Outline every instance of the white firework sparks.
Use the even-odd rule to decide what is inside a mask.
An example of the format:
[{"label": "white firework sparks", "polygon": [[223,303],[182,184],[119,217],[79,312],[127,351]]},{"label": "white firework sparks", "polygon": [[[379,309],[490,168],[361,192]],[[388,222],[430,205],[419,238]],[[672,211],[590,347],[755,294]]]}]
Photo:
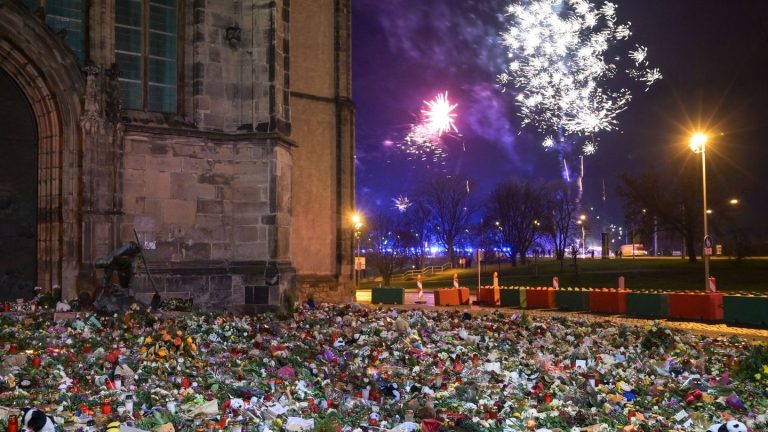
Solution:
[{"label": "white firework sparks", "polygon": [[396,198],[392,198],[395,204],[395,208],[401,212],[401,213],[406,211],[412,204],[412,202],[406,197],[408,196],[400,195]]},{"label": "white firework sparks", "polygon": [[[616,44],[630,37],[629,24],[616,24],[616,4],[605,2],[598,8],[592,0],[529,0],[509,6],[507,11],[512,21],[508,29],[503,35],[503,44],[507,47],[509,60],[506,72],[498,77],[501,85],[510,84],[519,91],[517,98],[523,125],[529,124],[546,133],[554,133],[561,137],[558,141],[564,144],[581,141],[600,132],[615,129],[617,125],[616,116],[627,107],[632,95],[628,89],[611,89],[608,83],[616,76],[621,56],[615,57]],[[636,46],[624,56],[631,60],[631,65],[623,70],[630,77],[649,86],[661,77],[659,70],[649,68],[646,47]],[[583,154],[593,153],[597,147],[593,138],[582,146]],[[545,147],[554,147],[555,141],[549,136],[544,142]],[[567,145],[557,145],[563,151],[567,151]],[[608,58],[609,49],[614,57]]]},{"label": "white firework sparks", "polygon": [[584,143],[582,147],[582,151],[584,155],[591,155],[595,153],[597,149],[597,143],[593,141],[588,141]]},{"label": "white firework sparks", "polygon": [[448,92],[438,94],[433,100],[424,102],[428,108],[422,111],[425,127],[439,137],[445,133],[454,132],[458,132],[454,122],[457,115],[453,111],[459,104],[451,104],[448,98]]},{"label": "white firework sparks", "polygon": [[441,161],[445,156],[445,152],[440,145],[440,137],[433,133],[422,124],[417,124],[412,126],[399,147],[403,151],[408,155],[409,159],[419,159],[423,161]]}]

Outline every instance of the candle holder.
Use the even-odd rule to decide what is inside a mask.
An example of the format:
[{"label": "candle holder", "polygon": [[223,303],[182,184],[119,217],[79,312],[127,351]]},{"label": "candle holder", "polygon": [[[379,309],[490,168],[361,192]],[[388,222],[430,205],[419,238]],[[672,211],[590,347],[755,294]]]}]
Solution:
[{"label": "candle holder", "polygon": [[7,432],[18,432],[18,417],[15,415],[11,415],[8,417]]},{"label": "candle holder", "polygon": [[112,412],[111,401],[109,400],[105,400],[102,404],[102,414],[106,415],[110,415]]}]

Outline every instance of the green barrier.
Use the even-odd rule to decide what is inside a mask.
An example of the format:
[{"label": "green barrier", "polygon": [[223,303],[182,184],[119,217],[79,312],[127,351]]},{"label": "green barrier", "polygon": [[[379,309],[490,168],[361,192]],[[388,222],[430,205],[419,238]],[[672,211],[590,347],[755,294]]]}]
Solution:
[{"label": "green barrier", "polygon": [[669,315],[669,309],[668,294],[664,293],[631,292],[627,294],[627,315],[660,318],[667,318]]},{"label": "green barrier", "polygon": [[768,327],[768,297],[726,295],[723,299],[724,314],[723,318],[725,322],[730,323],[743,324],[762,327]]},{"label": "green barrier", "polygon": [[371,304],[397,304],[401,305],[404,304],[404,288],[392,287],[382,287],[378,288],[372,288]]},{"label": "green barrier", "polygon": [[525,293],[525,289],[516,288],[502,287],[500,290],[500,306],[505,307],[524,307]]},{"label": "green barrier", "polygon": [[584,290],[564,290],[562,289],[555,292],[555,300],[557,308],[569,311],[589,311],[589,292]]}]

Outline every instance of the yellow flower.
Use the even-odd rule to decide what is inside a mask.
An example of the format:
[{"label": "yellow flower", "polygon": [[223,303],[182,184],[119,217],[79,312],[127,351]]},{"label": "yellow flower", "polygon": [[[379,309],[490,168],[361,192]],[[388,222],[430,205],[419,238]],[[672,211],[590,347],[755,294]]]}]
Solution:
[{"label": "yellow flower", "polygon": [[145,344],[151,344],[153,341],[151,337],[149,336],[147,336],[144,341]]},{"label": "yellow flower", "polygon": [[759,374],[756,374],[754,375],[755,379],[760,380],[762,378],[761,374],[757,373]]},{"label": "yellow flower", "polygon": [[768,374],[768,365],[763,365],[762,367],[763,373]]},{"label": "yellow flower", "polygon": [[163,357],[167,356],[168,352],[166,348],[162,347],[157,351],[157,355],[161,357]]}]

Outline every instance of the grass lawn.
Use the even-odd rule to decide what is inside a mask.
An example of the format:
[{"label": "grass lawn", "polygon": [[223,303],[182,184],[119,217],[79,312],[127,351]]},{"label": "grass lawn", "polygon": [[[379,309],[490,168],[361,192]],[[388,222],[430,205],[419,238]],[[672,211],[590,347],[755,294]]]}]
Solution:
[{"label": "grass lawn", "polygon": [[[492,272],[499,271],[499,285],[504,286],[551,286],[553,277],[558,275],[561,287],[617,288],[619,276],[625,276],[625,287],[631,289],[683,290],[704,290],[704,277],[703,262],[700,258],[697,263],[693,264],[679,258],[659,258],[637,257],[607,260],[591,259],[578,259],[578,273],[572,264],[573,260],[566,260],[561,271],[559,262],[552,259],[541,259],[514,267],[509,264],[484,264],[481,276],[481,285],[492,285]],[[754,291],[768,293],[768,259],[759,258],[743,260],[739,262],[725,258],[715,258],[710,261],[710,274],[716,278],[718,291]],[[453,270],[424,278],[424,289],[451,287],[453,271],[457,271],[462,286],[477,287],[477,268]],[[395,277],[390,285],[408,288],[415,288],[415,280]],[[373,281],[363,281],[360,288],[368,288],[379,286],[381,279]]]}]

